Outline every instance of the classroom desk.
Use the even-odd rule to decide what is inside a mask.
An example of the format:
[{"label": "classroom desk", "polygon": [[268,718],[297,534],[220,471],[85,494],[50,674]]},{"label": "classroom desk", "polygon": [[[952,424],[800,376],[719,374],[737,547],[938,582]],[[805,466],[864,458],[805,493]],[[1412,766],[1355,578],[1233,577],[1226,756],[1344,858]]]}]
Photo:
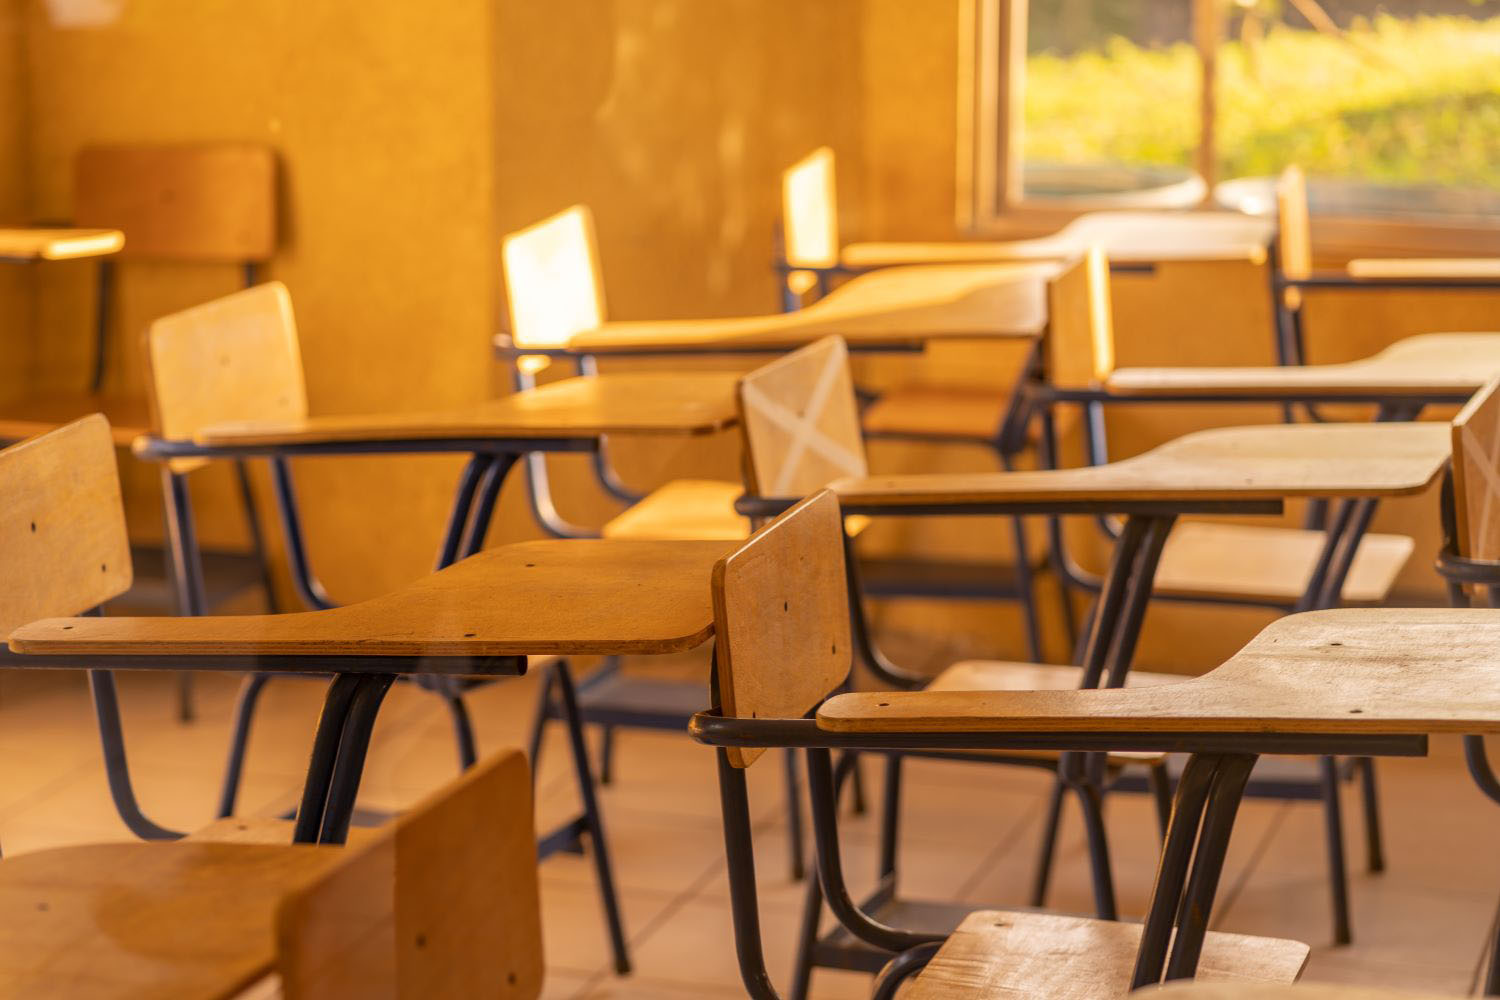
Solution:
[{"label": "classroom desk", "polygon": [[536,345],[517,343],[503,333],[495,341],[501,355],[603,356],[680,354],[781,353],[799,348],[829,334],[842,334],[852,350],[915,351],[932,339],[1035,338],[1043,333],[1047,320],[1047,282],[1059,269],[1051,263],[944,265],[889,268],[856,277],[803,310],[758,316],[681,320],[613,322],[573,335],[566,344]]},{"label": "classroom desk", "polygon": [[1265,261],[1277,227],[1271,220],[1234,212],[1111,211],[1085,213],[1054,234],[1037,238],[1007,241],[875,242],[846,244],[839,252],[839,267],[855,271],[903,265],[923,264],[1065,260],[1096,246],[1102,249],[1112,264],[1139,265],[1191,261]]},{"label": "classroom desk", "polygon": [[[1096,750],[1167,750],[1194,754],[1179,783],[1177,800],[1137,959],[1134,986],[1193,974],[1239,799],[1251,767],[1260,754],[1424,755],[1428,734],[1449,733],[1471,737],[1500,734],[1500,611],[1460,609],[1357,609],[1295,614],[1271,624],[1229,661],[1208,674],[1163,687],[1059,692],[899,693],[840,695],[823,704],[816,724],[824,744],[880,745],[883,733],[906,746],[979,748],[1043,745]],[[1481,788],[1493,798],[1500,790],[1486,761],[1471,767]],[[1167,949],[1178,908],[1183,916],[1168,965]]]},{"label": "classroom desk", "polygon": [[1111,557],[1082,661],[1086,686],[1117,686],[1125,680],[1151,593],[1159,557],[1178,515],[1213,513],[1279,513],[1286,498],[1340,499],[1300,609],[1331,606],[1336,602],[1379,498],[1418,494],[1437,482],[1451,455],[1451,429],[1446,423],[1279,425],[1213,429],[1189,434],[1136,457],[1100,466],[1004,473],[878,476],[832,482],[845,514],[1124,514],[1128,517]]},{"label": "classroom desk", "polygon": [[731,542],[646,542],[593,540],[528,542],[487,550],[387,595],[345,607],[283,615],[157,618],[87,618],[42,620],[19,628],[10,636],[11,655],[0,657],[0,667],[68,667],[212,670],[334,674],[317,731],[295,832],[296,841],[342,842],[347,832],[365,749],[382,697],[396,675],[511,676],[525,673],[527,655],[614,655],[675,653],[694,648],[712,635],[713,612],[707,583],[714,563],[734,547]]},{"label": "classroom desk", "polygon": [[1403,408],[1442,403],[1462,403],[1500,372],[1500,333],[1437,333],[1408,337],[1367,358],[1344,363],[1315,365],[1117,369],[1109,374],[1098,400],[1115,402],[1189,401],[1206,402],[1375,402]]},{"label": "classroom desk", "polygon": [[[442,568],[481,549],[499,492],[509,470],[521,456],[541,452],[594,452],[607,435],[636,433],[707,434],[733,426],[737,420],[733,373],[611,373],[597,376],[571,378],[460,409],[423,413],[395,413],[311,418],[297,422],[235,424],[204,428],[193,441],[137,440],[136,454],[151,459],[269,457],[293,550],[293,570],[305,590],[308,584],[300,526],[285,459],[299,455],[454,453],[470,455],[458,485],[437,563]],[[191,527],[178,517],[182,551],[194,552]]]},{"label": "classroom desk", "polygon": [[120,230],[52,227],[27,227],[23,228],[0,228],[0,260],[24,262],[31,261],[79,259],[112,255],[124,247],[124,234]]},{"label": "classroom desk", "polygon": [[0,938],[0,992],[7,996],[218,1000],[235,997],[276,965],[276,942],[273,932],[277,908],[288,889],[331,869],[344,855],[338,848],[309,846],[295,850],[282,846],[210,843],[102,844],[45,850],[5,860],[0,866],[0,922],[7,930]]}]

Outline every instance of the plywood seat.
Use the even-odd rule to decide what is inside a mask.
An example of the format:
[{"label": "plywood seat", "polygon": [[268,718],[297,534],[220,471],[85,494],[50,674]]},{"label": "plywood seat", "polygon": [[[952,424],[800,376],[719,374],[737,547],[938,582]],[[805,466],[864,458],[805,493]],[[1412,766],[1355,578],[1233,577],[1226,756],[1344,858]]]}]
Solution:
[{"label": "plywood seat", "polygon": [[[971,660],[954,664],[937,675],[925,690],[934,691],[1074,690],[1079,688],[1083,675],[1082,667],[1013,661]],[[1183,676],[1142,671],[1133,671],[1127,675],[1127,687],[1137,687],[1177,683],[1183,680]],[[1109,754],[1110,762],[1116,764],[1144,763],[1162,759],[1167,755],[1158,753],[1123,752]],[[1028,751],[1000,751],[1006,757],[1045,760],[1057,760],[1059,751],[1040,750]]]},{"label": "plywood seat", "polygon": [[605,524],[601,532],[604,538],[670,540],[683,539],[742,540],[750,535],[750,520],[734,511],[734,502],[745,492],[741,484],[714,480],[677,480],[665,484]]},{"label": "plywood seat", "polygon": [[[1003,996],[1012,1000],[1066,1000],[1099,1000],[1127,995],[1142,929],[1140,924],[1012,911],[978,911],[969,915],[902,995],[905,1000],[957,1000]],[[1211,932],[1206,936],[1197,975],[1200,979],[1282,984],[1294,983],[1305,964],[1310,948],[1298,941]]]},{"label": "plywood seat", "polygon": [[871,435],[937,437],[993,443],[998,435],[1011,402],[1012,393],[1008,389],[912,384],[886,392],[862,413],[864,433]]},{"label": "plywood seat", "polygon": [[0,402],[0,442],[14,442],[54,430],[72,421],[93,413],[104,413],[109,421],[110,435],[116,447],[129,448],[134,439],[149,432],[150,424],[149,406],[145,399],[101,395],[79,392],[42,394]]},{"label": "plywood seat", "polygon": [[[1304,595],[1326,540],[1324,532],[1252,525],[1187,522],[1177,525],[1167,543],[1156,576],[1155,593],[1161,596],[1195,597],[1216,596],[1294,603]],[[1414,548],[1413,539],[1403,535],[1367,534],[1362,540],[1343,588],[1344,602],[1372,605],[1385,601]]]}]

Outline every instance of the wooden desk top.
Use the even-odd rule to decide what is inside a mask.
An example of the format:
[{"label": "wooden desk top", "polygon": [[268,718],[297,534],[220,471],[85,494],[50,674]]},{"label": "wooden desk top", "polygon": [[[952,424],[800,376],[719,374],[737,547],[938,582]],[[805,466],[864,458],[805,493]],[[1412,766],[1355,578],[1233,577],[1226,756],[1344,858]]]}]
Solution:
[{"label": "wooden desk top", "polygon": [[1289,615],[1267,627],[1231,659],[1209,673],[1174,684],[1102,690],[1026,692],[938,692],[854,694],[833,698],[819,711],[819,726],[834,731],[991,732],[1202,732],[1426,734],[1441,733],[1473,734],[1500,733],[1500,611],[1457,609],[1344,609]]},{"label": "wooden desk top", "polygon": [[713,619],[709,583],[713,564],[737,545],[733,542],[662,542],[615,540],[543,540],[490,549],[387,595],[332,610],[276,615],[157,618],[86,618],[41,620],[19,628],[9,637],[12,651],[37,654],[203,656],[280,655],[434,657],[477,657],[558,653],[596,654],[663,653],[692,649],[711,636]]},{"label": "wooden desk top", "polygon": [[223,424],[202,429],[194,438],[197,444],[220,447],[263,447],[344,442],[471,440],[522,438],[594,438],[613,433],[641,433],[706,434],[732,426],[737,422],[734,373],[688,372],[679,373],[613,373],[566,379],[459,410],[423,413],[398,413],[320,417],[292,422]]},{"label": "wooden desk top", "polygon": [[1046,284],[1057,268],[1045,262],[892,267],[856,277],[805,309],[783,314],[715,319],[607,323],[598,329],[575,335],[568,348],[581,354],[625,353],[710,352],[717,350],[792,350],[830,334],[840,334],[853,346],[917,345],[934,338],[1034,337],[1040,335],[1046,324]]},{"label": "wooden desk top", "polygon": [[1133,502],[1190,500],[1245,501],[1311,497],[1397,496],[1421,492],[1436,481],[1451,453],[1451,429],[1447,423],[1367,424],[1280,424],[1211,429],[1188,434],[1140,455],[1103,466],[1004,473],[883,476],[840,480],[831,484],[846,510],[869,510],[895,506],[981,506],[1008,503]]},{"label": "wooden desk top", "polygon": [[7,930],[0,938],[0,993],[10,996],[129,1000],[207,1000],[233,996],[275,966],[275,910],[284,894],[331,867],[343,853],[334,847],[201,843],[129,844],[68,847],[7,858],[0,866],[0,922]]},{"label": "wooden desk top", "polygon": [[1234,212],[1123,211],[1086,213],[1050,237],[1008,241],[855,243],[843,247],[840,261],[847,267],[861,269],[913,264],[967,263],[1036,260],[1062,260],[1082,254],[1093,245],[1102,248],[1111,262],[1142,264],[1178,261],[1229,260],[1263,261],[1275,230],[1272,221]]},{"label": "wooden desk top", "polygon": [[1440,333],[1407,337],[1373,356],[1345,363],[1297,366],[1264,366],[1118,369],[1110,374],[1105,387],[1115,395],[1219,397],[1227,399],[1274,399],[1292,392],[1330,396],[1379,394],[1395,396],[1473,393],[1500,372],[1500,333]]},{"label": "wooden desk top", "polygon": [[1354,259],[1347,264],[1347,272],[1351,277],[1370,280],[1391,279],[1446,280],[1486,282],[1500,281],[1500,258],[1481,258],[1397,259]]},{"label": "wooden desk top", "polygon": [[121,250],[124,245],[124,233],[114,229],[51,228],[0,228],[0,259],[29,261],[38,260],[63,260],[111,255]]}]

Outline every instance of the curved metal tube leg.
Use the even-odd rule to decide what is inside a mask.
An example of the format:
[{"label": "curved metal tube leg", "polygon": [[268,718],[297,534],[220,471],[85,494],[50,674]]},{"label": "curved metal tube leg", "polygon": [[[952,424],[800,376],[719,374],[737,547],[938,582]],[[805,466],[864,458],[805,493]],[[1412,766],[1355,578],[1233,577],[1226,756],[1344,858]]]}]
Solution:
[{"label": "curved metal tube leg", "polygon": [[302,797],[296,816],[293,839],[297,843],[316,843],[322,827],[322,820],[345,723],[361,678],[354,674],[339,674],[334,677],[328,688],[313,743]]},{"label": "curved metal tube leg", "polygon": [[474,454],[467,462],[461,474],[450,511],[448,522],[440,545],[436,568],[441,570],[457,561],[468,525],[475,493],[481,479],[494,461],[493,456]]},{"label": "curved metal tube leg", "polygon": [[795,749],[785,749],[783,753],[786,799],[789,864],[789,874],[792,881],[801,881],[806,875],[804,858],[805,844],[798,763]]},{"label": "curved metal tube leg", "polygon": [[1385,871],[1383,849],[1383,836],[1374,758],[1362,757],[1355,761],[1361,777],[1361,788],[1367,848],[1367,872],[1378,873]]},{"label": "curved metal tube leg", "polygon": [[1017,516],[1012,519],[1016,590],[1021,612],[1029,659],[1035,663],[1043,660],[1042,648],[1041,627],[1036,603],[1035,582],[1031,566],[1024,518]]},{"label": "curved metal tube leg", "polygon": [[863,773],[856,754],[856,762],[852,766],[849,783],[850,789],[850,810],[852,815],[859,816],[865,815],[867,811],[867,803],[864,786]]},{"label": "curved metal tube leg", "polygon": [[880,972],[871,995],[871,1000],[893,1000],[904,983],[912,976],[920,972],[936,955],[941,946],[940,944],[923,944],[901,953],[891,960]]},{"label": "curved metal tube leg", "polygon": [[1066,784],[1058,777],[1052,787],[1039,845],[1039,851],[1028,905],[1039,908],[1044,906],[1049,887],[1062,812],[1064,807]]},{"label": "curved metal tube leg", "polygon": [[592,853],[613,951],[616,971],[621,975],[631,972],[631,964],[616,893],[603,822],[599,807],[573,679],[567,663],[561,660],[554,669],[554,679],[560,694],[571,747],[579,793],[583,805],[585,820],[592,842]]},{"label": "curved metal tube leg", "polygon": [[1150,765],[1148,777],[1151,792],[1157,809],[1160,834],[1165,841],[1170,823],[1172,807],[1172,791],[1170,775],[1166,763],[1160,761]]},{"label": "curved metal tube leg", "polygon": [[185,834],[164,828],[147,818],[140,809],[130,778],[123,738],[123,730],[113,675],[107,670],[90,669],[88,673],[103,751],[105,767],[110,792],[120,818],[134,835],[145,840],[173,840],[182,838]]},{"label": "curved metal tube leg", "polygon": [[1242,755],[1226,758],[1220,765],[1206,807],[1192,870],[1181,907],[1178,931],[1165,976],[1168,980],[1192,977],[1196,970],[1238,808],[1255,762],[1254,756]]},{"label": "curved metal tube leg", "polygon": [[463,535],[459,551],[459,558],[467,558],[482,550],[490,527],[498,496],[510,469],[515,462],[515,456],[511,455],[494,456],[485,472],[469,517],[469,523]]},{"label": "curved metal tube leg", "polygon": [[1333,916],[1333,937],[1335,945],[1348,945],[1352,940],[1348,899],[1347,875],[1337,761],[1331,757],[1322,757],[1320,761],[1321,778],[1325,816],[1325,830],[1330,882],[1331,901]]},{"label": "curved metal tube leg", "polygon": [[1107,834],[1103,817],[1103,798],[1098,788],[1092,784],[1085,784],[1075,787],[1082,811],[1091,863],[1092,885],[1098,919],[1117,920],[1118,916],[1109,855]]},{"label": "curved metal tube leg", "polygon": [[260,694],[272,675],[264,673],[251,673],[243,679],[234,710],[230,749],[223,780],[217,814],[218,818],[225,818],[233,815],[242,778],[243,770],[254,713]]},{"label": "curved metal tube leg", "polygon": [[255,498],[247,463],[244,459],[236,459],[233,463],[239,495],[251,541],[252,551],[258,568],[265,597],[267,613],[274,614],[280,611],[275,594],[273,574],[259,516],[258,504]]},{"label": "curved metal tube leg", "polygon": [[540,682],[536,707],[528,739],[528,758],[530,762],[533,788],[535,787],[540,765],[540,756],[545,726],[550,717],[550,706],[554,684],[555,666],[550,664],[543,672]]},{"label": "curved metal tube leg", "polygon": [[342,844],[346,841],[369,744],[380,705],[395,678],[393,674],[366,674],[356,692],[345,723],[324,811],[319,843]]},{"label": "curved metal tube leg", "polygon": [[616,732],[616,727],[612,725],[606,725],[602,727],[601,738],[599,772],[598,780],[600,785],[607,786],[612,783]]}]

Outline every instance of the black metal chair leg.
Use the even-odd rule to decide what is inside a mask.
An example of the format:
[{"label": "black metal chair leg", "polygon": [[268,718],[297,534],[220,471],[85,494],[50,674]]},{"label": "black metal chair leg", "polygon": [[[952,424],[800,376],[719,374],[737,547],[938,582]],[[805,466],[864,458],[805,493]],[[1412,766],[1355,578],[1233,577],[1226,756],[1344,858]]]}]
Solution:
[{"label": "black metal chair leg", "polygon": [[823,898],[820,879],[810,877],[807,881],[795,959],[787,996],[787,1000],[806,1000],[810,987],[810,981],[813,969],[814,952],[819,934],[823,904]]},{"label": "black metal chair leg", "polygon": [[783,754],[785,781],[789,861],[789,873],[792,881],[800,881],[806,874],[804,858],[805,844],[798,763],[795,750],[785,749]]},{"label": "black metal chair leg", "polygon": [[1043,658],[1041,628],[1036,601],[1035,582],[1031,566],[1024,518],[1015,516],[1012,520],[1017,599],[1020,606],[1029,659],[1033,662],[1041,662]]},{"label": "black metal chair leg", "polygon": [[1325,828],[1333,919],[1333,936],[1335,945],[1346,945],[1352,942],[1348,900],[1347,871],[1344,847],[1337,761],[1331,757],[1324,757],[1320,759],[1325,817]]},{"label": "black metal chair leg", "polygon": [[1482,996],[1500,996],[1500,921],[1497,921],[1494,933],[1494,937],[1489,943],[1489,953],[1486,971],[1486,976]]},{"label": "black metal chair leg", "polygon": [[142,813],[131,783],[123,737],[123,729],[113,675],[107,670],[89,670],[88,674],[101,739],[108,785],[119,816],[133,834],[145,840],[173,840],[182,838],[185,834],[161,827]]},{"label": "black metal chair leg", "polygon": [[346,842],[369,745],[379,708],[396,676],[391,674],[367,674],[362,677],[345,723],[325,806],[319,844],[342,844]]},{"label": "black metal chair leg", "polygon": [[858,755],[856,755],[855,761],[851,766],[851,772],[849,781],[850,791],[850,811],[852,815],[859,816],[865,815],[867,811],[867,801],[865,793],[862,769],[860,765]]},{"label": "black metal chair leg", "polygon": [[1356,764],[1361,776],[1361,786],[1367,847],[1367,870],[1371,873],[1381,873],[1386,869],[1383,853],[1383,836],[1374,758],[1364,757],[1357,759]]},{"label": "black metal chair leg", "polygon": [[[901,811],[902,773],[903,757],[899,754],[888,754],[886,760],[886,765],[879,846],[877,877],[884,879],[895,874],[898,860],[899,827]],[[851,761],[850,768],[851,776],[857,772],[857,765]]]},{"label": "black metal chair leg", "polygon": [[1044,821],[1031,893],[1028,905],[1039,908],[1044,907],[1049,888],[1062,812],[1064,805],[1066,784],[1059,778],[1054,780]]},{"label": "black metal chair leg", "polygon": [[233,815],[242,778],[254,712],[261,692],[272,675],[264,673],[251,673],[243,679],[234,710],[229,755],[222,784],[217,816],[222,819]]},{"label": "black metal chair leg", "polygon": [[96,274],[97,290],[95,321],[95,349],[90,384],[92,392],[97,394],[101,391],[107,367],[109,322],[112,309],[114,269],[113,261],[102,259],[98,262]]},{"label": "black metal chair leg", "polygon": [[1093,891],[1098,919],[1117,920],[1118,916],[1108,849],[1107,835],[1103,817],[1103,798],[1098,788],[1088,782],[1075,787],[1081,807],[1090,857]]},{"label": "black metal chair leg", "polygon": [[550,708],[555,676],[555,666],[562,665],[560,660],[558,665],[549,665],[543,670],[538,690],[537,703],[528,739],[528,758],[530,762],[532,783],[534,789],[539,771],[541,750],[545,726],[550,717]]},{"label": "black metal chair leg", "polygon": [[196,721],[195,681],[192,673],[187,671],[180,671],[177,678],[178,718],[181,723],[190,723]]},{"label": "black metal chair leg", "polygon": [[275,594],[273,573],[258,512],[258,504],[255,498],[246,461],[238,458],[233,463],[241,503],[245,516],[253,553],[260,574],[266,602],[266,613],[276,614],[280,611]]},{"label": "black metal chair leg", "polygon": [[294,843],[316,843],[321,830],[324,811],[344,728],[360,679],[357,674],[339,674],[334,677],[328,688],[313,743],[301,801],[297,812],[293,836]]},{"label": "black metal chair leg", "polygon": [[477,762],[477,747],[472,720],[460,693],[447,689],[443,689],[438,692],[448,708],[453,724],[460,768],[466,771]]},{"label": "black metal chair leg", "polygon": [[1158,761],[1149,765],[1148,780],[1157,810],[1160,834],[1163,840],[1167,837],[1171,817],[1173,793],[1171,778],[1165,761]]},{"label": "black metal chair leg", "polygon": [[607,786],[612,783],[616,732],[616,727],[612,725],[601,726],[601,738],[599,772],[598,781],[601,786]]},{"label": "black metal chair leg", "polygon": [[602,818],[600,811],[574,683],[567,661],[559,661],[554,670],[554,679],[560,694],[571,746],[579,793],[583,806],[585,821],[591,838],[598,883],[614,956],[616,972],[623,975],[632,970],[615,887]]}]

